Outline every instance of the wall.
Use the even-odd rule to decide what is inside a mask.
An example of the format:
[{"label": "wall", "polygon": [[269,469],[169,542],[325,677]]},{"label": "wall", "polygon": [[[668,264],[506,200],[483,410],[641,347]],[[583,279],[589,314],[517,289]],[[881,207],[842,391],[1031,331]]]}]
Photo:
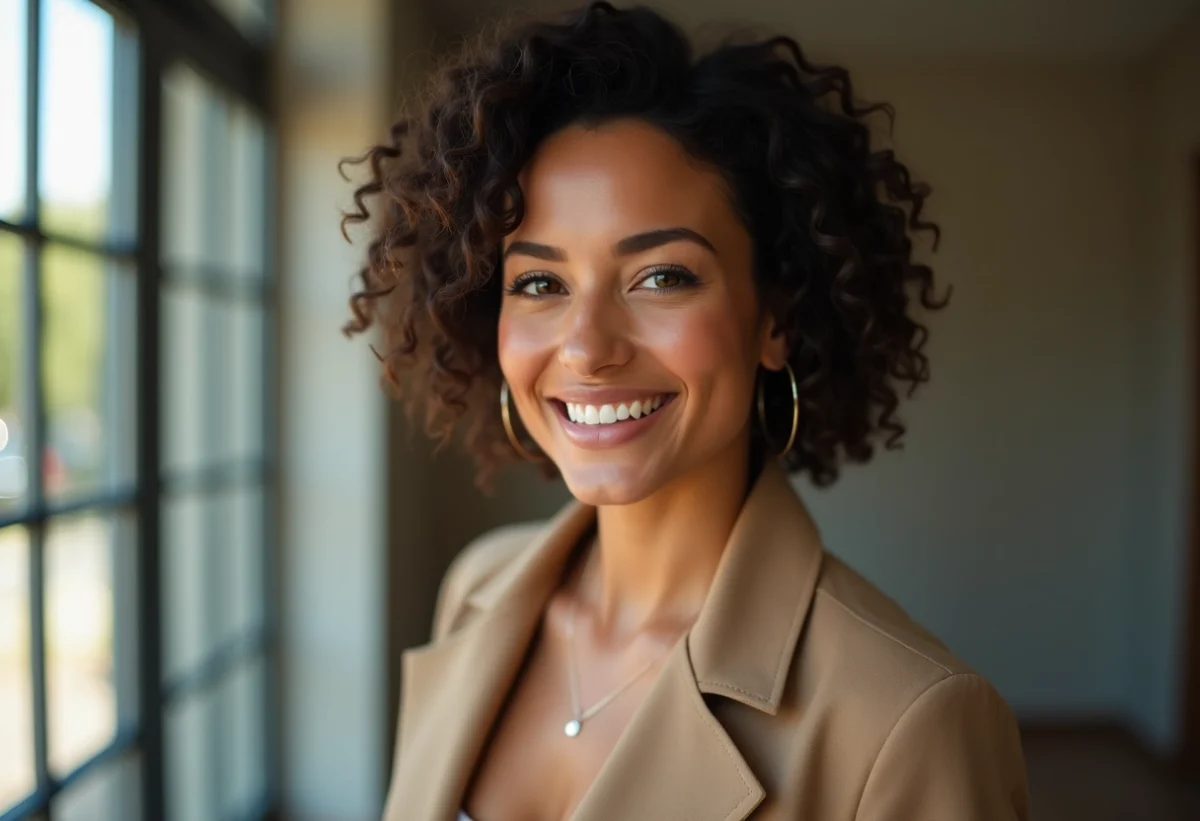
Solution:
[{"label": "wall", "polygon": [[283,734],[282,810],[287,818],[356,821],[379,818],[391,735],[387,723],[388,699],[385,690],[385,556],[387,415],[376,364],[364,340],[346,341],[338,332],[347,315],[346,300],[363,250],[348,246],[338,234],[339,209],[349,205],[351,188],[337,176],[337,160],[358,153],[385,135],[390,112],[390,4],[383,0],[349,0],[335,4],[314,0],[281,4],[279,77],[281,288],[281,551]]},{"label": "wall", "polygon": [[944,228],[944,243],[930,259],[940,280],[955,287],[950,309],[929,318],[933,382],[920,390],[904,415],[910,427],[906,449],[850,469],[832,490],[805,492],[831,548],[883,588],[995,683],[1023,716],[1086,717],[1118,710],[1124,695],[1122,575],[1130,516],[1134,318],[1129,307],[1136,284],[1131,217],[1136,96],[1129,72],[1111,64],[994,64],[958,60],[947,64],[850,62],[862,97],[892,101],[898,112],[895,145],[917,176],[934,186],[930,215]]},{"label": "wall", "polygon": [[1137,157],[1141,188],[1140,257],[1146,261],[1139,283],[1142,333],[1138,341],[1138,461],[1133,484],[1140,516],[1138,526],[1131,538],[1127,571],[1133,583],[1130,607],[1130,672],[1128,690],[1132,721],[1159,749],[1169,750],[1177,743],[1181,702],[1184,557],[1186,553],[1192,394],[1196,370],[1192,359],[1196,271],[1197,225],[1193,162],[1200,153],[1200,12],[1137,69],[1143,108],[1142,150]]}]

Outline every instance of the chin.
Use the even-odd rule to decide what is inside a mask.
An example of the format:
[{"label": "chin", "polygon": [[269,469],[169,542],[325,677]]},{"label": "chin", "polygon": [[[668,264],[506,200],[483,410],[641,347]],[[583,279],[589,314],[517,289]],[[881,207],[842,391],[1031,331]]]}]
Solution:
[{"label": "chin", "polygon": [[580,465],[560,465],[559,470],[568,489],[574,498],[585,504],[596,506],[625,505],[636,503],[650,496],[665,483],[644,465],[602,464]]}]

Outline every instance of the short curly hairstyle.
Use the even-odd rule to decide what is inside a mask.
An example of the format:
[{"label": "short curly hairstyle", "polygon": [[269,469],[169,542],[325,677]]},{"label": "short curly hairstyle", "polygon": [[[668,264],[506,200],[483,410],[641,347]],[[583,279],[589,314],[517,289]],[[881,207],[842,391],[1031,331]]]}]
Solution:
[{"label": "short curly hairstyle", "polygon": [[928,377],[927,328],[911,315],[911,291],[925,309],[943,308],[950,295],[936,296],[931,268],[913,261],[911,232],[930,231],[936,250],[940,229],[920,216],[930,188],[915,181],[891,150],[873,150],[866,116],[879,110],[895,123],[891,105],[858,103],[844,67],[811,65],[794,39],[781,36],[741,43],[732,37],[700,56],[680,29],[651,9],[595,2],[561,20],[526,23],[468,44],[435,73],[414,117],[403,116],[392,126],[389,140],[348,163],[365,163],[370,178],[355,191],[354,208],[343,215],[342,228],[377,217],[345,334],[381,328],[384,378],[423,417],[427,433],[444,443],[460,431],[477,461],[481,485],[500,463],[515,458],[500,423],[497,331],[501,297],[500,252],[502,239],[520,224],[525,206],[517,176],[546,137],[569,124],[593,126],[618,118],[637,118],[672,136],[692,157],[722,175],[736,213],[752,238],[754,277],[760,300],[786,336],[789,362],[798,378],[801,407],[798,435],[782,462],[789,471],[806,471],[817,486],[835,481],[842,461],[866,462],[880,434],[888,448],[897,447],[906,429],[897,416],[899,387],[911,394]]}]

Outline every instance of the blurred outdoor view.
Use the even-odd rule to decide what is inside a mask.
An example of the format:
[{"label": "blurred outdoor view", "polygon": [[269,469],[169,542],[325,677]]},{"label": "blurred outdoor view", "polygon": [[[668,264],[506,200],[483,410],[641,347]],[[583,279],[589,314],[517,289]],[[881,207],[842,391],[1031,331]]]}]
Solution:
[{"label": "blurred outdoor view", "polygon": [[[134,818],[146,763],[140,745],[144,724],[139,575],[147,534],[140,532],[140,506],[150,502],[161,511],[159,600],[160,672],[164,753],[154,755],[174,818],[246,817],[264,798],[263,541],[263,390],[266,131],[260,116],[181,55],[171,55],[162,68],[158,267],[159,337],[145,340],[137,310],[138,279],[151,276],[137,222],[144,130],[137,91],[145,41],[133,14],[84,0],[0,0],[0,818],[11,808],[49,806],[54,818]],[[149,406],[161,413],[161,476],[148,478],[149,494],[137,491],[138,418]],[[161,388],[153,405],[138,394],[139,347],[157,345]],[[243,0],[216,4],[241,26],[262,26],[263,3]],[[30,76],[36,76],[36,100],[26,96]]]},{"label": "blurred outdoor view", "polygon": [[[40,376],[47,425],[41,466],[46,500],[65,500],[132,480],[132,358],[113,349],[133,343],[133,328],[113,328],[113,319],[131,304],[133,281],[129,268],[68,247],[49,247],[42,258],[43,361]],[[110,514],[82,513],[51,521],[44,542],[46,686],[50,770],[63,775],[107,744],[117,729],[117,703],[114,685],[114,569],[125,567],[120,554],[132,550],[131,537]],[[120,214],[113,196],[112,60],[113,26],[111,18],[89,3],[47,0],[41,72],[43,103],[39,150],[44,170],[39,181],[43,224],[48,232],[95,241],[128,241],[131,214]],[[34,781],[33,704],[30,667],[29,539],[25,527],[0,528],[0,807],[8,806],[29,792]],[[24,270],[29,261],[19,236],[0,233],[0,517],[17,513],[28,503],[33,455],[28,420],[31,402],[26,344]],[[24,4],[14,0],[0,1],[0,219],[20,221],[25,197],[23,129],[25,40]]]}]

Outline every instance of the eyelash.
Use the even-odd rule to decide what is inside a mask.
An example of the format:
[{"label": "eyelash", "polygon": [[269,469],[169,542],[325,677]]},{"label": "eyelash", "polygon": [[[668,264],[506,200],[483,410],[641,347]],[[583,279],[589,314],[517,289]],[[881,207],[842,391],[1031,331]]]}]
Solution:
[{"label": "eyelash", "polygon": [[[687,269],[677,265],[657,265],[645,270],[644,275],[638,281],[639,285],[654,276],[665,273],[671,273],[677,275],[681,281],[675,285],[652,289],[646,289],[661,294],[669,293],[698,284],[699,278]],[[523,289],[533,282],[546,281],[560,281],[554,276],[542,273],[530,272],[517,277],[506,290],[507,295],[536,299],[540,299],[559,294],[541,295],[526,294]]]}]

